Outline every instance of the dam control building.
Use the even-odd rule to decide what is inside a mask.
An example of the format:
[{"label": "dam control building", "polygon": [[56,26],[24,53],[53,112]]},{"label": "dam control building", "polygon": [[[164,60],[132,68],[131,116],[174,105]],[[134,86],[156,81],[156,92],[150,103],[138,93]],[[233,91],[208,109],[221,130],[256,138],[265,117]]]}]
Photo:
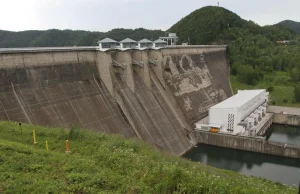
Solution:
[{"label": "dam control building", "polygon": [[259,90],[239,90],[237,94],[209,108],[209,117],[208,124],[207,128],[212,132],[228,133],[234,135],[248,135],[253,133],[256,134],[260,129],[259,124],[264,122],[270,117],[266,117],[266,108],[268,104],[268,93],[264,88]]}]

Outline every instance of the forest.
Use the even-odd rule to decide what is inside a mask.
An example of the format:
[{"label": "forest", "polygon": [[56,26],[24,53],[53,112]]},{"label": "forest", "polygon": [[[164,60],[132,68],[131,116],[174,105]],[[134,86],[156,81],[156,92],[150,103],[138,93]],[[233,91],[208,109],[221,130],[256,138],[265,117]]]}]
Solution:
[{"label": "forest", "polygon": [[106,32],[96,32],[77,30],[64,30],[52,29],[44,31],[38,31],[34,30],[17,32],[13,32],[0,30],[0,48],[8,48],[31,47],[46,47],[69,46],[96,46],[98,41],[107,37],[109,37],[118,41],[128,38],[134,39],[138,41],[144,38],[152,40],[156,40],[160,36],[166,34],[160,30],[149,30],[141,28],[133,29],[126,29],[120,28],[118,29],[114,29],[110,31]]},{"label": "forest", "polygon": [[300,22],[298,22],[290,20],[285,20],[281,22],[280,22],[277,24],[275,25],[280,26],[286,28],[292,29],[293,30],[298,34],[300,34]]}]

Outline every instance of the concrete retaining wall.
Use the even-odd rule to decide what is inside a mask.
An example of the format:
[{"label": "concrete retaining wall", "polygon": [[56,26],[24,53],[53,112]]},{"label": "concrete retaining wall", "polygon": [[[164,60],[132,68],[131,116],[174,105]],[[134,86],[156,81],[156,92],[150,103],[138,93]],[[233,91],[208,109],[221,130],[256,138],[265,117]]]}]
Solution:
[{"label": "concrete retaining wall", "polygon": [[205,132],[201,131],[196,131],[196,136],[199,143],[203,143],[205,144],[228,148],[230,148],[248,151],[257,152],[261,153],[287,157],[296,158],[300,158],[300,147],[292,145],[285,145],[280,143],[270,142],[266,141],[262,139],[242,137],[238,136],[225,135],[216,133]]},{"label": "concrete retaining wall", "polygon": [[192,128],[194,121],[199,120],[206,114],[209,107],[232,95],[228,81],[229,71],[226,47],[222,46],[193,46],[189,47],[175,47],[158,50],[147,50],[141,51],[135,50],[102,52],[88,48],[74,49],[70,48],[66,49],[24,50],[0,51],[0,119],[21,122],[40,124],[46,126],[69,127],[73,125],[78,125],[84,128],[109,133],[116,133],[129,138],[139,138],[177,155],[181,155],[191,148],[195,139]]},{"label": "concrete retaining wall", "polygon": [[274,115],[273,123],[277,124],[281,124],[295,126],[300,126],[300,108],[289,107],[273,106],[269,106],[267,111],[275,114]]},{"label": "concrete retaining wall", "polygon": [[300,115],[294,115],[278,113],[276,113],[275,112],[274,117],[273,123],[277,124],[281,124],[295,126],[300,126]]}]

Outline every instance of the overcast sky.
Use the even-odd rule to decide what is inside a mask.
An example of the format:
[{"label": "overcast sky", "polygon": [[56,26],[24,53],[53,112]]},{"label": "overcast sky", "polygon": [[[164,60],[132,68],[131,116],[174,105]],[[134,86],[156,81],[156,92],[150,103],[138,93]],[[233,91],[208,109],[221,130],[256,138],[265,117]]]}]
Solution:
[{"label": "overcast sky", "polygon": [[116,28],[136,28],[141,27],[149,29],[159,29],[166,30],[179,20],[193,11],[204,6],[211,5],[217,5],[218,1],[220,2],[220,6],[224,7],[236,13],[245,19],[252,20],[261,25],[273,24],[286,19],[300,21],[300,0],[215,0],[217,1],[207,0],[0,0],[0,29],[5,30],[18,31],[35,29],[37,30],[54,29],[52,28],[61,29],[86,30],[99,31],[107,31]]}]

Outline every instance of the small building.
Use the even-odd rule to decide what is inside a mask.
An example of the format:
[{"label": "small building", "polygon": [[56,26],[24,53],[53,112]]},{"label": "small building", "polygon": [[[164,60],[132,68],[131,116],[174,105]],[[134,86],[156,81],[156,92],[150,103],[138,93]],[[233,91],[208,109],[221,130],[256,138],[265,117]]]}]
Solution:
[{"label": "small building", "polygon": [[212,126],[211,129],[212,132],[218,132],[235,134],[243,134],[246,130],[250,130],[257,125],[263,118],[266,114],[266,108],[268,101],[268,92],[264,89],[259,90],[239,90],[237,94],[214,106],[209,109],[209,126]]},{"label": "small building", "polygon": [[154,42],[154,48],[163,48],[167,47],[167,42],[163,40],[159,39],[155,41]]},{"label": "small building", "polygon": [[143,39],[138,42],[138,47],[139,49],[152,48],[153,46],[153,42],[147,39]]},{"label": "small building", "polygon": [[113,49],[117,47],[118,43],[118,42],[114,40],[109,38],[105,38],[105,39],[98,41],[100,51],[101,50]]},{"label": "small building", "polygon": [[169,33],[168,36],[162,37],[160,37],[158,38],[167,42],[167,45],[176,45],[177,41],[178,43],[178,38],[176,34],[177,33]]},{"label": "small building", "polygon": [[136,49],[137,47],[137,41],[133,40],[129,38],[127,38],[121,41],[120,42],[120,48],[123,49]]}]

